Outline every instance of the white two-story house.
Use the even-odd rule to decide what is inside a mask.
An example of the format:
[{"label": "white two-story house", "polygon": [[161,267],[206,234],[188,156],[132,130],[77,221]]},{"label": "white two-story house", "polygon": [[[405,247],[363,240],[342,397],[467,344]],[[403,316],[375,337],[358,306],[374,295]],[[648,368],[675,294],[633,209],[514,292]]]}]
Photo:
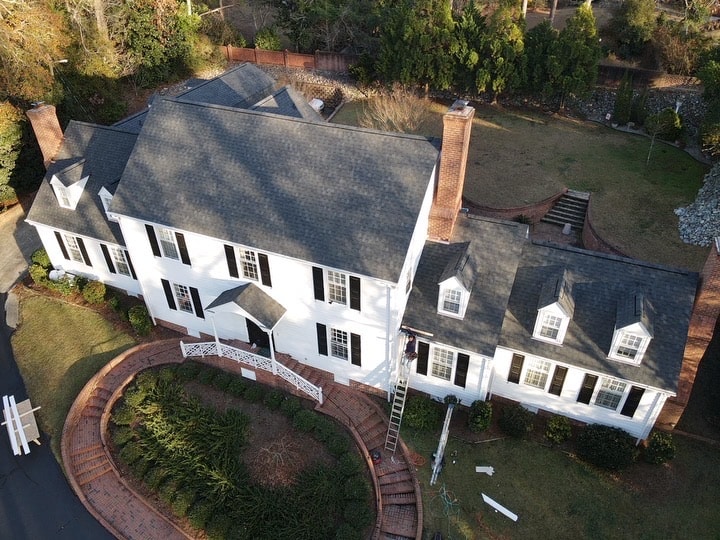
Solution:
[{"label": "white two-story house", "polygon": [[457,101],[445,116],[443,141],[327,123],[291,88],[274,89],[273,81],[257,68],[246,63],[175,98],[156,98],[148,110],[109,127],[70,122],[61,140],[50,108],[29,111],[49,169],[29,214],[56,269],[93,278],[143,298],[154,321],[190,335],[249,342],[272,355],[277,351],[292,355],[297,361],[331,372],[338,382],[390,393],[407,335],[417,336],[417,358],[411,364],[410,386],[440,399],[452,393],[467,403],[495,395],[584,421],[614,424],[641,438],[647,435],[666,399],[676,393],[697,279],[694,274],[571,248],[531,243],[526,225],[464,216],[461,201],[473,108]]}]

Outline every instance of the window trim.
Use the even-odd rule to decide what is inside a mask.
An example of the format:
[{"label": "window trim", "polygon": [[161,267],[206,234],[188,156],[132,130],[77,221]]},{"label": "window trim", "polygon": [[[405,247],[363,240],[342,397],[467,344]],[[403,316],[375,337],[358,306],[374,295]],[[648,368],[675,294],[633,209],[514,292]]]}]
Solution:
[{"label": "window trim", "polygon": [[[204,312],[201,301],[199,291],[197,288],[187,285],[169,281],[168,279],[161,278],[161,282],[169,309],[176,311],[180,311],[184,313],[195,315],[196,317],[204,319]],[[180,300],[176,293],[176,287],[185,287],[189,292],[190,301],[193,311],[189,311],[180,307]]]},{"label": "window trim", "polygon": [[[449,317],[460,319],[464,319],[469,299],[469,292],[463,287],[452,280],[448,282],[441,283],[438,297],[437,312],[442,315]],[[454,303],[458,305],[458,311],[447,310],[445,306],[448,300],[447,295],[455,293],[459,294],[459,299]]]},{"label": "window trim", "polygon": [[[324,356],[343,361],[348,362],[357,367],[361,367],[362,359],[362,340],[361,335],[333,326],[320,323],[316,323],[316,331],[318,350],[318,354]],[[339,345],[345,348],[346,356],[339,356],[335,354],[337,343],[334,339],[336,334],[344,334],[345,338],[344,343]]]},{"label": "window trim", "polygon": [[[314,298],[316,300],[333,304],[343,305],[353,310],[361,311],[362,293],[361,278],[343,271],[313,266],[312,271]],[[333,289],[330,287],[341,287],[345,294],[339,298],[330,296]],[[333,283],[330,276],[340,278]]]},{"label": "window trim", "polygon": [[[623,402],[628,389],[628,383],[619,379],[604,376],[600,378],[600,384],[596,387],[594,395],[591,403],[596,406],[605,409],[617,412]],[[617,401],[613,407],[599,403],[602,394],[604,396],[612,396],[617,397]],[[611,386],[623,385],[621,391]]]},{"label": "window trim", "polygon": [[[435,345],[431,345],[431,353],[429,357],[429,374],[428,376],[436,378],[446,382],[452,382],[454,374],[457,354],[455,350]],[[436,365],[444,370],[447,370],[447,378],[436,373]],[[444,359],[438,359],[438,354],[445,354],[450,356]],[[449,360],[449,366],[441,363],[437,360]]]},{"label": "window trim", "polygon": [[[86,265],[92,267],[92,263],[82,237],[73,235],[68,233],[62,233],[56,230],[54,233],[59,247],[64,258],[69,261],[81,263]],[[72,239],[81,257],[78,259],[72,256],[75,252],[71,250],[68,239]]]},{"label": "window trim", "polygon": [[[156,226],[145,223],[145,229],[151,246],[152,252],[155,257],[160,257],[179,261],[189,266],[192,266],[184,234],[166,227]],[[173,249],[177,256],[166,253],[165,245],[163,242],[173,245]],[[167,233],[168,238],[161,239],[159,231]]]},{"label": "window trim", "polygon": [[[550,361],[535,357],[531,357],[528,361],[524,362],[524,369],[521,378],[522,384],[545,391],[550,375],[552,364]],[[537,376],[538,383],[542,380],[542,384],[534,384],[527,379],[531,376],[535,377]]]},{"label": "window trim", "polygon": [[[614,334],[613,339],[608,357],[613,360],[627,363],[635,365],[640,365],[651,340],[651,336],[643,335],[643,331],[632,331],[625,329],[616,329]],[[633,357],[631,358],[627,356],[619,354],[620,348],[629,348],[623,343],[629,338],[636,338],[640,341]]]},{"label": "window trim", "polygon": [[[568,317],[558,309],[551,306],[548,308],[539,309],[536,319],[532,338],[536,340],[558,345],[562,345],[569,326],[570,318]],[[553,328],[545,322],[550,316],[559,320],[559,324],[557,328],[557,334],[555,338],[541,334],[545,328]]]}]

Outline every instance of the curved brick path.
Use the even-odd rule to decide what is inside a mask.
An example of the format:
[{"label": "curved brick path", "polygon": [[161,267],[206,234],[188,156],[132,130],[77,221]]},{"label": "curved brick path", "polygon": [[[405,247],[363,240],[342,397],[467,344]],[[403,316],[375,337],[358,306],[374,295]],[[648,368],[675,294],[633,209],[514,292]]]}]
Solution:
[{"label": "curved brick path", "polygon": [[[112,406],[137,372],[152,366],[183,361],[178,338],[138,346],[113,359],[87,383],[70,409],[63,432],[61,446],[63,461],[71,485],[90,512],[109,530],[119,538],[145,540],[186,539],[187,535],[159,513],[125,482],[106,451],[105,436]],[[422,538],[422,503],[414,469],[409,463],[407,448],[401,443],[401,451],[395,456],[384,455],[381,463],[373,464],[369,457],[369,451],[383,446],[388,417],[365,394],[332,382],[326,373],[301,364],[286,356],[278,355],[278,359],[310,381],[323,387],[326,401],[316,409],[336,418],[349,429],[359,444],[372,472],[379,512],[372,538],[392,540]],[[239,374],[242,364],[223,358],[206,357],[195,359]],[[291,391],[283,380],[276,383]]]}]

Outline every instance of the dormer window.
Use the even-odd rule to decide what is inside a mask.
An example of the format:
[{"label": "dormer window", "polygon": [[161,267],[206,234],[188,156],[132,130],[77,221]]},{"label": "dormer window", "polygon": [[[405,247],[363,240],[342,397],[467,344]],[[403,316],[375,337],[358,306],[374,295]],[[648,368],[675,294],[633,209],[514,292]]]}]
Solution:
[{"label": "dormer window", "polygon": [[640,363],[652,339],[652,307],[648,299],[641,293],[635,293],[622,298],[618,303],[617,318],[613,338],[608,356],[612,359],[636,364]]},{"label": "dormer window", "polygon": [[109,212],[110,206],[113,196],[106,188],[107,187],[102,187],[99,192],[98,195],[100,199],[107,218],[108,220],[117,222],[117,218]]},{"label": "dormer window", "polygon": [[458,286],[452,287],[457,283],[448,283],[445,287],[441,287],[439,298],[438,312],[442,314],[461,318],[464,317],[469,296],[469,292],[463,288]]},{"label": "dormer window", "polygon": [[545,282],[541,290],[538,305],[538,313],[532,338],[556,344],[562,344],[574,310],[574,303],[572,298],[570,281],[566,271],[553,276]]},{"label": "dormer window", "polygon": [[439,314],[457,318],[464,318],[472,287],[476,277],[473,263],[469,253],[470,243],[454,244],[455,252],[450,258],[440,278],[437,310]]},{"label": "dormer window", "polygon": [[54,174],[50,182],[60,206],[68,209],[75,210],[82,194],[85,186],[89,177],[87,176],[67,186],[57,175]]}]

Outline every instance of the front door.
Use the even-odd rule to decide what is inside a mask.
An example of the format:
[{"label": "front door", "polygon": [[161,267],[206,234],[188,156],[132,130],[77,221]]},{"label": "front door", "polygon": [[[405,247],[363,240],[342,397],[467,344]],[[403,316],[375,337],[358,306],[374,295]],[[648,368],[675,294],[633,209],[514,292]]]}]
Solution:
[{"label": "front door", "polygon": [[255,344],[258,348],[265,348],[269,349],[269,341],[268,334],[262,330],[259,326],[249,319],[246,318],[247,327],[248,333],[248,340],[251,344]]}]

